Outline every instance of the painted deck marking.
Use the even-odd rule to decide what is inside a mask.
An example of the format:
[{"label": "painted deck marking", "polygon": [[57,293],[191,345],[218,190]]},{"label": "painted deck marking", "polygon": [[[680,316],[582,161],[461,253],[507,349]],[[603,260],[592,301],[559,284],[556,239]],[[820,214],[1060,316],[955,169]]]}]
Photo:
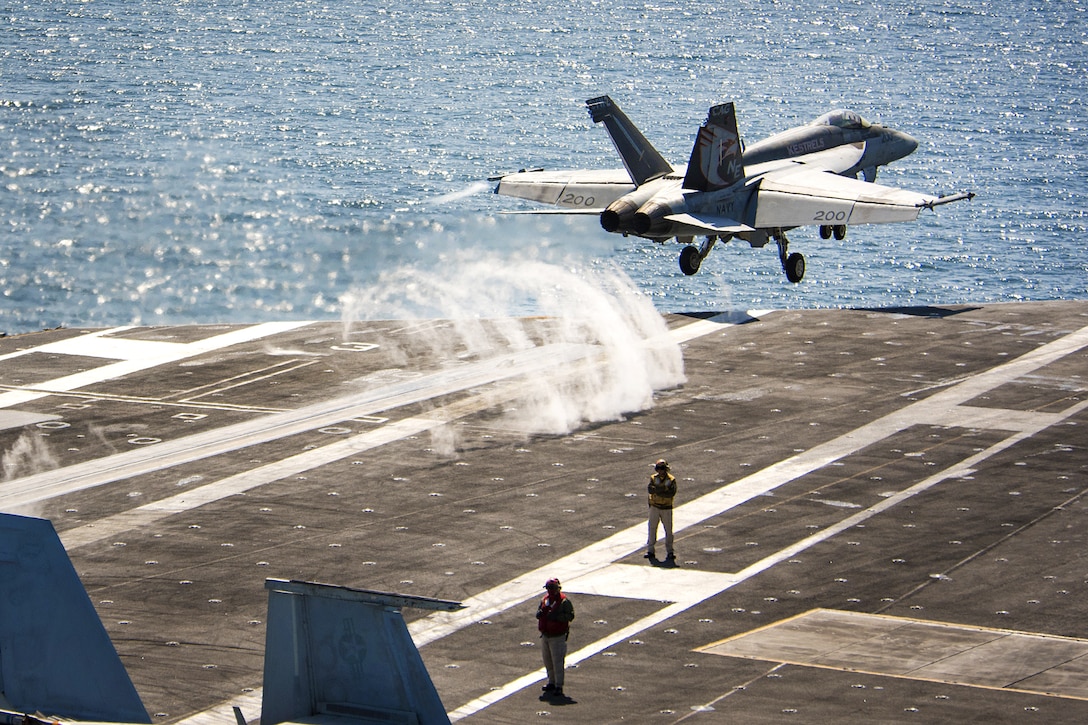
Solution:
[{"label": "painted deck marking", "polygon": [[[1088,700],[1088,688],[1083,677],[1088,659],[1088,639],[1055,636],[867,613],[817,609],[699,648],[699,652],[728,656],[918,680]],[[903,641],[926,642],[925,647],[902,647]]]},{"label": "painted deck marking", "polygon": [[22,388],[0,393],[0,408],[7,408],[56,393],[69,391],[125,376],[132,373],[192,357],[211,351],[281,333],[311,324],[310,322],[283,322],[258,324],[189,343],[174,343],[108,338],[132,327],[119,327],[87,334],[0,356],[0,361],[34,353],[64,354],[115,359],[119,361],[82,372],[54,379],[29,388]]},{"label": "painted deck marking", "polygon": [[584,358],[594,350],[590,345],[556,344],[501,356],[436,372],[418,379],[399,382],[294,410],[261,417],[152,446],[4,482],[0,503],[7,512],[16,513],[51,498],[182,464],[387,410],[505,380],[544,373]]}]

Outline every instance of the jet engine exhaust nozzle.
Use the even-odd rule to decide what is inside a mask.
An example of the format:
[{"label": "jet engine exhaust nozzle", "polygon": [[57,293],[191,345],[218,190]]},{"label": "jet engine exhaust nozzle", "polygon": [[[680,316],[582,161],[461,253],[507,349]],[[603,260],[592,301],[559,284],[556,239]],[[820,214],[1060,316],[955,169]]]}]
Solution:
[{"label": "jet engine exhaust nozzle", "polygon": [[671,224],[665,217],[673,212],[669,206],[654,201],[650,201],[643,205],[634,215],[632,221],[632,228],[636,234],[643,235],[666,236]]},{"label": "jet engine exhaust nozzle", "polygon": [[607,232],[616,232],[631,228],[632,220],[638,207],[628,199],[622,198],[611,203],[600,215],[600,222],[603,229]]},{"label": "jet engine exhaust nozzle", "polygon": [[600,215],[600,222],[603,229],[607,232],[617,232],[620,226],[620,215],[615,211],[610,208],[606,208]]}]

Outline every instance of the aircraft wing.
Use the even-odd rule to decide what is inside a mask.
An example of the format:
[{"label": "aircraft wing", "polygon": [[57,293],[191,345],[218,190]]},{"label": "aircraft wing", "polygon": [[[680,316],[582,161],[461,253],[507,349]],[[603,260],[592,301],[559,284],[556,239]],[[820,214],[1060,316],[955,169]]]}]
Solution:
[{"label": "aircraft wing", "polygon": [[508,196],[560,207],[571,210],[575,213],[599,213],[612,202],[636,188],[625,169],[610,170],[579,170],[557,171],[529,170],[506,175],[499,178],[495,193]]},{"label": "aircraft wing", "polygon": [[756,181],[759,185],[754,226],[760,228],[789,228],[807,225],[844,225],[909,221],[916,219],[921,210],[971,196],[965,194],[952,197],[938,197],[840,176],[830,172],[798,166],[767,173]]}]

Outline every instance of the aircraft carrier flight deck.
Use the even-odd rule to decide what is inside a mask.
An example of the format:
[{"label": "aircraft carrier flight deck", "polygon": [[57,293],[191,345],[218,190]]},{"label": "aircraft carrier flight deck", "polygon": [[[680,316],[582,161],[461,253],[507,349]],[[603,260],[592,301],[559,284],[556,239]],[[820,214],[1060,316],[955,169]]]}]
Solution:
[{"label": "aircraft carrier flight deck", "polygon": [[[231,704],[251,720],[260,715],[267,578],[305,580],[459,601],[459,612],[403,612],[451,721],[470,723],[592,723],[1085,722],[1088,712],[1088,310],[1086,302],[1040,302],[868,310],[812,310],[666,316],[660,336],[644,343],[665,369],[651,398],[593,421],[594,398],[629,373],[594,341],[552,343],[555,318],[480,321],[472,331],[459,321],[313,322],[49,331],[0,339],[0,511],[51,519],[154,723],[232,723]],[[563,701],[540,700],[544,676],[534,613],[545,581],[556,576],[575,606]],[[677,479],[675,563],[646,560],[646,483],[658,458],[667,458]],[[486,355],[469,335],[506,341]],[[569,430],[571,398],[580,398],[582,421]]]}]

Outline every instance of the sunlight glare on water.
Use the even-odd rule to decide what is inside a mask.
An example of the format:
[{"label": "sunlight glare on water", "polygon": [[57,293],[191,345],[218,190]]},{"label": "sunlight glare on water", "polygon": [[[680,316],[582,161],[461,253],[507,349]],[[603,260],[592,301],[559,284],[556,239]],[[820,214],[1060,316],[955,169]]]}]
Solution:
[{"label": "sunlight glare on water", "polygon": [[[426,2],[400,5],[354,0],[324,5],[302,0],[197,3],[101,0],[85,3],[39,3],[8,7],[0,59],[0,332],[19,333],[48,327],[341,318],[345,304],[399,268],[440,274],[453,251],[497,267],[532,261],[555,269],[619,267],[661,311],[913,305],[1085,297],[1087,54],[1086,2],[956,2],[936,0],[820,4],[739,0],[724,14],[719,6],[678,2]],[[812,228],[792,231],[791,248],[805,253],[809,268],[800,286],[785,281],[773,249],[720,244],[694,278],[683,277],[675,262],[680,247],[606,235],[594,217],[499,216],[529,205],[492,195],[486,177],[526,167],[615,168],[620,164],[603,129],[592,127],[583,100],[609,93],[667,158],[682,164],[710,104],[735,100],[741,133],[751,141],[843,106],[919,138],[916,153],[881,171],[880,182],[928,193],[975,190],[977,199],[925,212],[917,223],[852,227],[846,241],[820,240]],[[512,296],[510,313],[535,313],[531,302]]]}]

